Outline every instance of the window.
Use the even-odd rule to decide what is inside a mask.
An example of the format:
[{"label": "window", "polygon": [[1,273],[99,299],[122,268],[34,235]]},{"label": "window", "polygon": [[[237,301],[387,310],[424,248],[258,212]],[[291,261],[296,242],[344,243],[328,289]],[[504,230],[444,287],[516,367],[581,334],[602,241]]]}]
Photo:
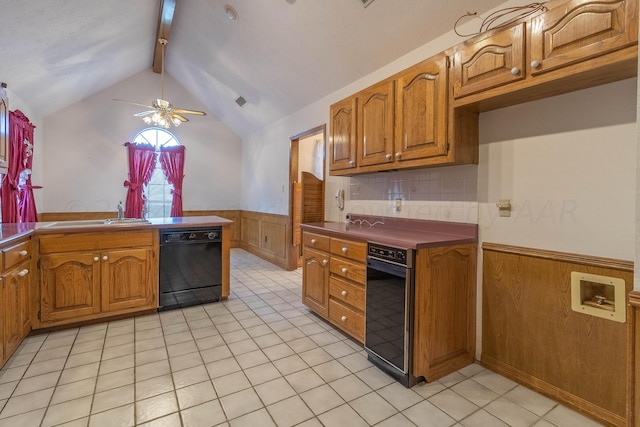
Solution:
[{"label": "window", "polygon": [[[154,218],[171,217],[171,212],[172,194],[173,186],[168,182],[165,174],[160,164],[160,156],[158,156],[155,167],[150,180],[148,184],[144,186],[143,193],[147,201],[148,217]],[[179,146],[180,144],[176,137],[165,129],[153,127],[143,130],[134,137],[133,144],[149,144],[155,147],[158,154],[161,147],[166,147]]]}]

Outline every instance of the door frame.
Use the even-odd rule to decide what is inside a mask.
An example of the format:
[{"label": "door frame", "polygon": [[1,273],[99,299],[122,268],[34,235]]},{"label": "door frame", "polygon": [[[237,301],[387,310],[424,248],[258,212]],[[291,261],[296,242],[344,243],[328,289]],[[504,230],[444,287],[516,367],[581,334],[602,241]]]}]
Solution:
[{"label": "door frame", "polygon": [[[293,236],[294,232],[293,221],[293,214],[294,184],[297,180],[299,172],[299,146],[300,140],[316,135],[322,135],[324,142],[324,154],[322,163],[323,177],[323,193],[326,182],[327,171],[326,168],[326,149],[327,145],[326,136],[326,124],[323,124],[298,134],[290,138],[289,165],[289,223],[290,235],[288,243],[289,248],[288,253],[288,269],[293,270],[297,269],[301,260],[301,252],[299,247],[293,245]],[[324,219],[324,200],[323,203],[323,210],[322,214]]]}]

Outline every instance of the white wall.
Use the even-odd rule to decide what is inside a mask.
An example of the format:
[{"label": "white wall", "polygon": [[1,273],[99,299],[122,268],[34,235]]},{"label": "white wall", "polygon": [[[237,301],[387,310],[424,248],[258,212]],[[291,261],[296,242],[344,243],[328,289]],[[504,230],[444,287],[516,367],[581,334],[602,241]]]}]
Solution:
[{"label": "white wall", "polygon": [[[42,173],[33,177],[34,183],[43,183],[43,200],[38,206],[39,212],[104,211],[115,211],[118,201],[126,199],[126,190],[122,183],[128,178],[127,151],[123,144],[131,139],[146,126],[140,118],[133,117],[134,113],[144,111],[144,107],[113,101],[113,97],[148,105],[161,94],[161,77],[148,69],[44,119],[44,150],[40,158],[46,158]],[[189,122],[170,130],[186,148],[185,165],[185,176],[183,184],[183,206],[184,210],[201,209],[240,209],[241,142],[238,137],[213,115],[202,116],[188,116]],[[177,107],[206,111],[205,107],[186,91],[170,75],[165,75],[165,97]]]}]

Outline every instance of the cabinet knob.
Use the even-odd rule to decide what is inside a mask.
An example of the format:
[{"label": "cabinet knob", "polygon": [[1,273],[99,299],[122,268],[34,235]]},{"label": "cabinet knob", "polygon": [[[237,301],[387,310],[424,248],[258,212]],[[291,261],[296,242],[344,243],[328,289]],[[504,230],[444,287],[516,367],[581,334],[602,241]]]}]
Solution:
[{"label": "cabinet knob", "polygon": [[396,158],[399,159],[400,159],[402,154],[399,152],[398,151],[395,155]]},{"label": "cabinet knob", "polygon": [[311,244],[315,246],[316,243],[316,239],[311,239]]},{"label": "cabinet knob", "polygon": [[355,165],[355,161],[354,160],[350,160],[349,163],[350,166],[354,166]]},{"label": "cabinet knob", "polygon": [[342,247],[341,251],[345,254],[348,252],[348,248],[346,247]]},{"label": "cabinet knob", "polygon": [[341,319],[342,322],[346,322],[347,318],[346,316],[342,316]]},{"label": "cabinet knob", "polygon": [[391,161],[393,156],[391,155],[393,154],[386,154],[386,159],[389,161]]},{"label": "cabinet knob", "polygon": [[511,74],[516,75],[518,75],[520,73],[520,69],[517,67],[513,67],[511,70]]},{"label": "cabinet knob", "polygon": [[343,296],[347,296],[347,292],[346,290],[342,290],[341,295]]},{"label": "cabinet knob", "polygon": [[327,265],[328,264],[328,260],[326,259],[325,258],[322,262],[323,265]]},{"label": "cabinet knob", "polygon": [[28,269],[24,269],[19,272],[18,271],[18,276],[21,277],[22,277],[26,276],[29,272],[29,270]]},{"label": "cabinet knob", "polygon": [[19,253],[19,255],[24,256],[25,256],[29,253],[28,252],[27,250],[21,250]]},{"label": "cabinet knob", "polygon": [[99,261],[99,257],[96,256],[92,259],[95,261]]},{"label": "cabinet knob", "polygon": [[345,267],[344,267],[341,269],[342,273],[347,273],[348,269]]},{"label": "cabinet knob", "polygon": [[102,260],[106,261],[107,259],[108,261],[108,256],[106,255],[105,254],[102,258]]},{"label": "cabinet knob", "polygon": [[535,60],[532,60],[531,64],[530,64],[532,68],[537,68],[541,65],[539,61]]}]

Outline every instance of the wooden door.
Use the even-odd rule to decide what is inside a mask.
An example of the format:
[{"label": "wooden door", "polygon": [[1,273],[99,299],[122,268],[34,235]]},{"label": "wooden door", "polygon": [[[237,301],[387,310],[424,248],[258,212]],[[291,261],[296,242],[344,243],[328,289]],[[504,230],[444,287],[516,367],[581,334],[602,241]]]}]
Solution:
[{"label": "wooden door", "polygon": [[608,2],[597,1],[573,0],[531,20],[531,74],[534,75],[593,58],[634,44],[638,38],[637,0],[606,1]]},{"label": "wooden door", "polygon": [[514,27],[499,31],[468,45],[464,45],[454,54],[454,80],[453,89],[454,97],[458,98],[524,79],[526,76],[525,71],[525,24],[523,23]]},{"label": "wooden door", "polygon": [[20,344],[23,337],[20,316],[20,280],[16,268],[4,276],[5,283],[4,330],[5,353],[8,358]]},{"label": "wooden door", "polygon": [[394,156],[393,146],[394,142],[393,134],[394,130],[394,97],[395,81],[386,81],[365,89],[358,94],[358,132],[357,136],[358,146],[357,150],[359,155],[358,166],[364,166],[373,165],[393,162]]},{"label": "wooden door", "polygon": [[355,95],[331,106],[330,111],[330,133],[329,144],[330,170],[352,169],[356,167],[356,111],[357,101]]},{"label": "wooden door", "polygon": [[325,317],[328,317],[329,279],[329,255],[323,252],[305,248],[303,255],[303,280],[302,299],[303,303],[319,314]]},{"label": "wooden door", "polygon": [[131,309],[158,308],[157,296],[158,284],[152,269],[158,265],[153,262],[153,250],[148,248],[131,248],[133,249],[113,250],[101,254],[101,274],[102,312],[110,312]]},{"label": "wooden door", "polygon": [[448,133],[447,127],[448,105],[447,99],[448,87],[448,76],[447,57],[443,55],[438,56],[422,62],[411,68],[397,79],[396,107],[395,154],[395,161],[398,162],[446,155],[448,151],[447,137]]},{"label": "wooden door", "polygon": [[40,260],[41,266],[41,319],[42,323],[66,320],[82,320],[100,312],[100,259],[98,254],[87,252],[70,252],[65,253],[46,255],[41,256]]}]

